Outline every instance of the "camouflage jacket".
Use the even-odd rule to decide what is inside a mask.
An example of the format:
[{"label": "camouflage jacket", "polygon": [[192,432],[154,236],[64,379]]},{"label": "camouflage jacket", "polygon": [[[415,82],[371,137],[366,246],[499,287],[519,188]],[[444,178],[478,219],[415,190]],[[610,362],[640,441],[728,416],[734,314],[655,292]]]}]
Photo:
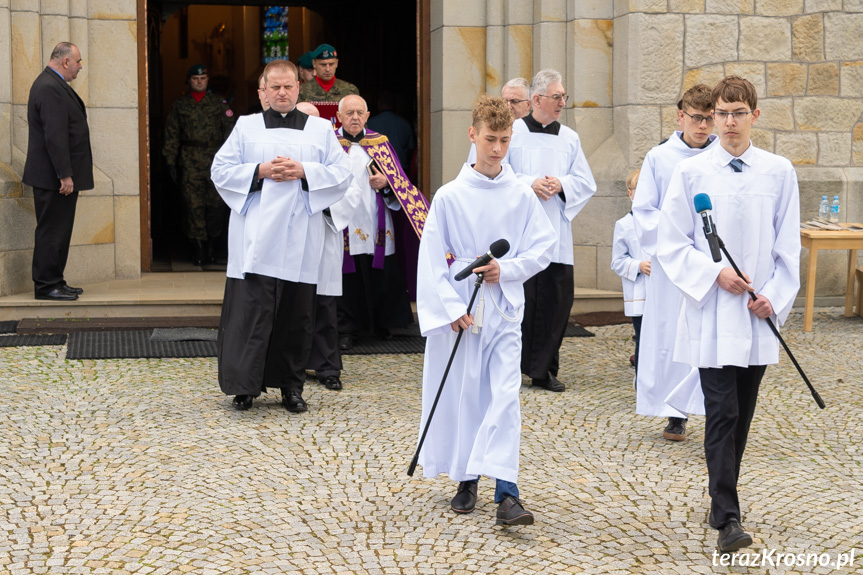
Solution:
[{"label": "camouflage jacket", "polygon": [[235,117],[226,102],[212,92],[208,92],[199,103],[189,94],[184,94],[174,102],[167,117],[165,125],[165,141],[163,152],[168,165],[176,165],[183,150],[207,151],[212,157],[228,136],[233,128]]},{"label": "camouflage jacket", "polygon": [[300,86],[298,102],[338,102],[344,97],[348,95],[359,95],[359,91],[356,86],[348,82],[336,78],[333,87],[327,92],[323,90],[316,80],[313,79],[304,83]]}]

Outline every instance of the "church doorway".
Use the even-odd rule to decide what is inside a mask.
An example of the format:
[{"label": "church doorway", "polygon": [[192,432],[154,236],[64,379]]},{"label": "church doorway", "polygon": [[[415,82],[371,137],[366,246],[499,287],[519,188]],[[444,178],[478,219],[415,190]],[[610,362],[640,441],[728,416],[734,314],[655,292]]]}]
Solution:
[{"label": "church doorway", "polygon": [[[427,93],[428,63],[419,58],[419,46],[428,45],[428,33],[418,37],[419,23],[427,17],[429,0],[390,3],[384,10],[380,4],[341,0],[305,0],[276,5],[254,1],[241,4],[219,0],[193,1],[159,0],[139,0],[139,16],[145,21],[146,39],[139,47],[139,86],[142,91],[140,133],[142,147],[141,184],[142,216],[142,271],[188,271],[225,269],[224,261],[202,267],[191,265],[191,245],[183,233],[183,208],[178,187],[171,178],[162,152],[165,141],[165,121],[172,103],[184,93],[187,70],[195,64],[207,65],[211,90],[226,100],[235,116],[250,112],[257,101],[256,84],[264,66],[264,50],[283,49],[292,61],[323,42],[335,46],[340,57],[337,77],[355,84],[369,104],[372,115],[377,113],[377,98],[385,89],[395,95],[395,111],[409,121],[417,131],[419,152],[414,161],[413,172],[421,183],[428,164],[420,159],[429,154],[422,142],[428,140],[427,127],[419,119],[427,116]],[[271,34],[272,16],[283,17],[281,34]]]}]

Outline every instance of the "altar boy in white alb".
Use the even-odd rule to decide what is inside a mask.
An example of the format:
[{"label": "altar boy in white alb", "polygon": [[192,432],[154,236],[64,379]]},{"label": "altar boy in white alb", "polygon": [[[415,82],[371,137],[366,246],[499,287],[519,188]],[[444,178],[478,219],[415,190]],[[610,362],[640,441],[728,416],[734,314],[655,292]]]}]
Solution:
[{"label": "altar boy in white alb", "polygon": [[[533,515],[522,506],[517,486],[521,424],[519,398],[520,387],[521,323],[524,310],[524,282],[548,265],[556,238],[545,213],[529,186],[519,182],[508,165],[501,165],[511,138],[512,115],[504,99],[482,96],[475,107],[469,134],[478,154],[474,166],[465,164],[456,179],[440,188],[434,196],[420,244],[417,289],[417,310],[422,333],[427,339],[424,361],[421,431],[425,426],[459,330],[469,330],[463,335],[418,459],[427,478],[446,473],[460,485],[450,507],[457,513],[470,513],[477,501],[477,483],[480,475],[496,478],[497,525],[533,524]],[[473,315],[466,310],[474,288],[474,276],[459,282],[454,277],[499,238],[510,241],[509,253],[476,270],[485,274]]]},{"label": "altar boy in white alb", "polygon": [[[720,81],[711,92],[720,145],[698,156],[680,162],[672,175],[661,210],[656,255],[671,282],[682,292],[684,300],[679,316],[674,359],[699,369],[706,413],[704,442],[711,500],[708,524],[719,530],[718,547],[724,553],[751,545],[752,537],[742,529],[737,487],[740,467],[762,377],[768,364],[778,363],[779,342],[763,318],[770,317],[778,328],[785,322],[799,288],[799,197],[796,174],[789,160],[752,146],[749,133],[759,117],[755,88],[747,80],[732,76]],[[714,263],[702,226],[702,218],[694,209],[693,198],[702,192],[711,198],[713,223],[729,254],[746,278],[739,279],[726,257]],[[758,297],[753,302],[747,292],[754,292]]]},{"label": "altar boy in white alb", "polygon": [[686,436],[686,425],[689,414],[703,414],[703,399],[699,391],[686,401],[685,410],[681,411],[667,404],[665,399],[686,379],[691,379],[688,383],[697,389],[698,372],[686,363],[673,362],[677,317],[681,302],[680,293],[669,280],[661,265],[656,260],[656,244],[661,208],[673,170],[680,161],[700,154],[718,145],[719,139],[712,134],[713,128],[711,88],[699,83],[687,90],[678,104],[677,118],[680,129],[663,143],[651,149],[644,159],[632,208],[635,226],[642,252],[651,260],[652,270],[646,284],[646,296],[637,371],[636,412],[641,415],[667,417],[668,422],[663,432],[663,438],[674,441],[683,441]]},{"label": "altar boy in white alb", "polygon": [[596,184],[581,147],[578,133],[558,122],[568,99],[559,73],[553,70],[542,70],[535,75],[529,89],[533,107],[532,113],[513,123],[513,135],[507,159],[518,179],[532,188],[547,215],[557,240],[551,256],[551,265],[525,283],[526,304],[523,325],[522,372],[530,377],[534,386],[557,392],[565,391],[565,384],[558,380],[559,351],[570,316],[574,295],[572,222],[596,191]]},{"label": "altar boy in white alb", "polygon": [[306,364],[311,347],[315,313],[315,292],[319,277],[324,237],[323,211],[344,196],[352,180],[350,165],[327,121],[307,115],[295,109],[298,94],[297,71],[293,63],[279,59],[265,66],[266,95],[270,108],[263,113],[241,117],[230,136],[215,157],[210,174],[219,194],[230,208],[228,269],[218,340],[219,380],[223,393],[235,396],[233,406],[241,411],[251,407],[253,398],[268,388],[281,388],[283,406],[294,413],[308,410],[302,395]]}]

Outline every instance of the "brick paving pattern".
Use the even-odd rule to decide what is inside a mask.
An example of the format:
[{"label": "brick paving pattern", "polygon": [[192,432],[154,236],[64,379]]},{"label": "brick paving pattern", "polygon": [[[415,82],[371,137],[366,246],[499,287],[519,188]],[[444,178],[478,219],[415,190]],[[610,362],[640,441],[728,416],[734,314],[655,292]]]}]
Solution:
[{"label": "brick paving pattern", "polygon": [[856,565],[849,568],[779,566],[757,569],[713,565],[716,534],[706,523],[708,504],[703,448],[703,417],[693,417],[685,443],[662,440],[663,420],[634,415],[631,325],[591,328],[597,337],[565,339],[560,377],[569,387],[562,395],[522,387],[523,428],[520,485],[525,505],[537,515],[536,525],[516,528],[494,527],[493,480],[481,479],[477,510],[463,517],[448,510],[455,484],[448,480],[405,476],[417,437],[422,359],[420,355],[346,356],[343,392],[331,392],[316,383],[307,383],[308,414],[289,414],[280,406],[278,393],[262,397],[249,412],[236,412],[217,387],[215,359],[65,360],[65,347],[2,348],[0,361],[0,574],[208,574],[233,573],[368,574],[715,573],[863,573],[863,449],[863,318],[843,318],[838,307],[818,310],[813,333],[803,333],[801,313],[793,314],[783,334],[829,407],[819,411],[788,358],[767,370],[739,483],[746,527],[756,539],[751,551],[834,554],[858,551]]}]

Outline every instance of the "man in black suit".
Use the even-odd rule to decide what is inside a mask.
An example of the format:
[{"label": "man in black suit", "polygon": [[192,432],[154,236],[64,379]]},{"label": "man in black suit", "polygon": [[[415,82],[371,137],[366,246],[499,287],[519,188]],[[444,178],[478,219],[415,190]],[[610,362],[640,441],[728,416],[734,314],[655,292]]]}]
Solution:
[{"label": "man in black suit", "polygon": [[34,81],[29,96],[28,109],[29,138],[27,155],[22,181],[33,188],[36,217],[35,243],[33,255],[32,274],[36,299],[75,301],[83,290],[66,285],[64,271],[68,256],[78,192],[94,188],[92,154],[85,105],[68,83],[76,78],[82,67],[80,50],[70,42],[61,42],[54,49],[47,67]]}]

